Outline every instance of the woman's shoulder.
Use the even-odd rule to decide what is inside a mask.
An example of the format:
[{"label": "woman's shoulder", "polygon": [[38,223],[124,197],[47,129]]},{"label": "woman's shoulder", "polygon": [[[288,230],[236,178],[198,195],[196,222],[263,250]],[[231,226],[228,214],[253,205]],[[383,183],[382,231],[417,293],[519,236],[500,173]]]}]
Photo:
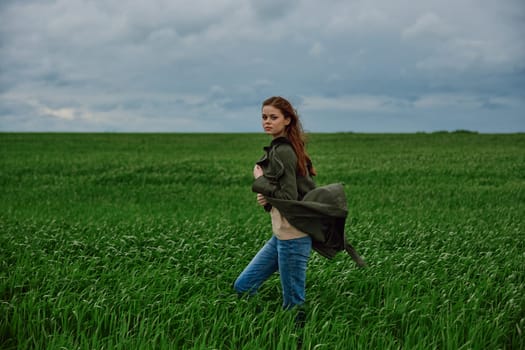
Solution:
[{"label": "woman's shoulder", "polygon": [[274,149],[275,154],[283,161],[296,161],[297,157],[292,145],[288,143],[282,143],[280,144],[275,146]]}]

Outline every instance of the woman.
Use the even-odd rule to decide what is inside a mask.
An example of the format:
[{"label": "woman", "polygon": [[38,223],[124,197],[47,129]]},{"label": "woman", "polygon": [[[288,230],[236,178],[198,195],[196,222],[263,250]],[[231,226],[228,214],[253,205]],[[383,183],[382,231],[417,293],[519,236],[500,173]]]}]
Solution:
[{"label": "woman", "polygon": [[256,255],[235,281],[234,288],[240,294],[247,293],[254,295],[263,282],[275,272],[279,272],[282,289],[284,309],[290,309],[303,304],[305,300],[305,284],[307,263],[312,246],[311,237],[290,224],[277,208],[272,206],[268,203],[267,198],[296,201],[300,201],[306,193],[315,188],[312,178],[315,172],[310,159],[305,149],[304,133],[297,113],[288,100],[281,97],[270,97],[262,103],[262,125],[265,132],[273,138],[270,146],[264,148],[265,154],[257,163],[254,168],[253,173],[255,179],[252,188],[257,194],[257,202],[270,212],[273,234],[271,238]]}]

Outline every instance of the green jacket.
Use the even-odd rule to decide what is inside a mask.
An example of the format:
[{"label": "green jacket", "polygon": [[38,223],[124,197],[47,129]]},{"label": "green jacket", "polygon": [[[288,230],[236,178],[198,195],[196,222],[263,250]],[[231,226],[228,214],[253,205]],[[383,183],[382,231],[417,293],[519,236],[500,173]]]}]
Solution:
[{"label": "green jacket", "polygon": [[305,194],[315,188],[315,183],[310,175],[300,176],[297,172],[297,157],[293,148],[289,140],[284,137],[280,137],[273,140],[269,146],[264,148],[265,153],[257,163],[262,167],[264,175],[256,179],[253,184],[252,189],[254,192],[263,194],[266,197],[276,198],[286,200],[299,200],[303,198]]},{"label": "green jacket", "polygon": [[345,223],[348,212],[346,196],[342,185],[338,184],[316,187],[310,175],[300,176],[296,173],[297,157],[289,141],[285,137],[272,140],[271,146],[264,148],[266,154],[257,162],[263,169],[264,175],[255,180],[252,186],[254,192],[263,194],[271,206],[275,206],[288,221],[296,228],[312,237],[312,248],[327,258],[332,258],[340,251],[345,250],[359,266],[365,266],[365,263],[345,237],[344,230]]}]

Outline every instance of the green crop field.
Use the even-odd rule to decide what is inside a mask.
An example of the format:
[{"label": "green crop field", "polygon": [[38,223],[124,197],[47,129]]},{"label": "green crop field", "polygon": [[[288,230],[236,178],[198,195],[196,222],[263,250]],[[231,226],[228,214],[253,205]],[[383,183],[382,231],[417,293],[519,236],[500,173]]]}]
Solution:
[{"label": "green crop field", "polygon": [[350,211],[345,230],[352,243],[369,264],[360,270],[345,253],[329,261],[313,251],[307,273],[307,317],[304,329],[295,329],[293,312],[282,311],[279,276],[270,278],[255,298],[237,298],[232,289],[233,281],[271,234],[270,217],[256,203],[251,187],[253,165],[270,139],[261,134],[0,134],[0,349],[296,349],[300,343],[306,349],[525,349],[525,134],[489,135],[464,132],[427,134],[311,134],[308,148],[319,174],[315,180],[319,185],[344,182]]}]

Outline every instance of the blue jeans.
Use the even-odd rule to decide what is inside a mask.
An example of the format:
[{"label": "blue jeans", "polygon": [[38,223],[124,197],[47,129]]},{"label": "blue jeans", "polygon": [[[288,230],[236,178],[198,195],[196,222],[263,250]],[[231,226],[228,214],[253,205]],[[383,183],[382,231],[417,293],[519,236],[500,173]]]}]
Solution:
[{"label": "blue jeans", "polygon": [[235,290],[240,294],[247,293],[251,295],[256,294],[258,289],[262,284],[266,280],[275,272],[279,272],[282,289],[283,299],[283,309],[290,309],[295,306],[302,305],[305,300],[305,287],[307,262],[310,254],[312,243],[311,238],[308,236],[296,239],[286,240],[280,240],[273,236],[255,256],[234,283]]}]

